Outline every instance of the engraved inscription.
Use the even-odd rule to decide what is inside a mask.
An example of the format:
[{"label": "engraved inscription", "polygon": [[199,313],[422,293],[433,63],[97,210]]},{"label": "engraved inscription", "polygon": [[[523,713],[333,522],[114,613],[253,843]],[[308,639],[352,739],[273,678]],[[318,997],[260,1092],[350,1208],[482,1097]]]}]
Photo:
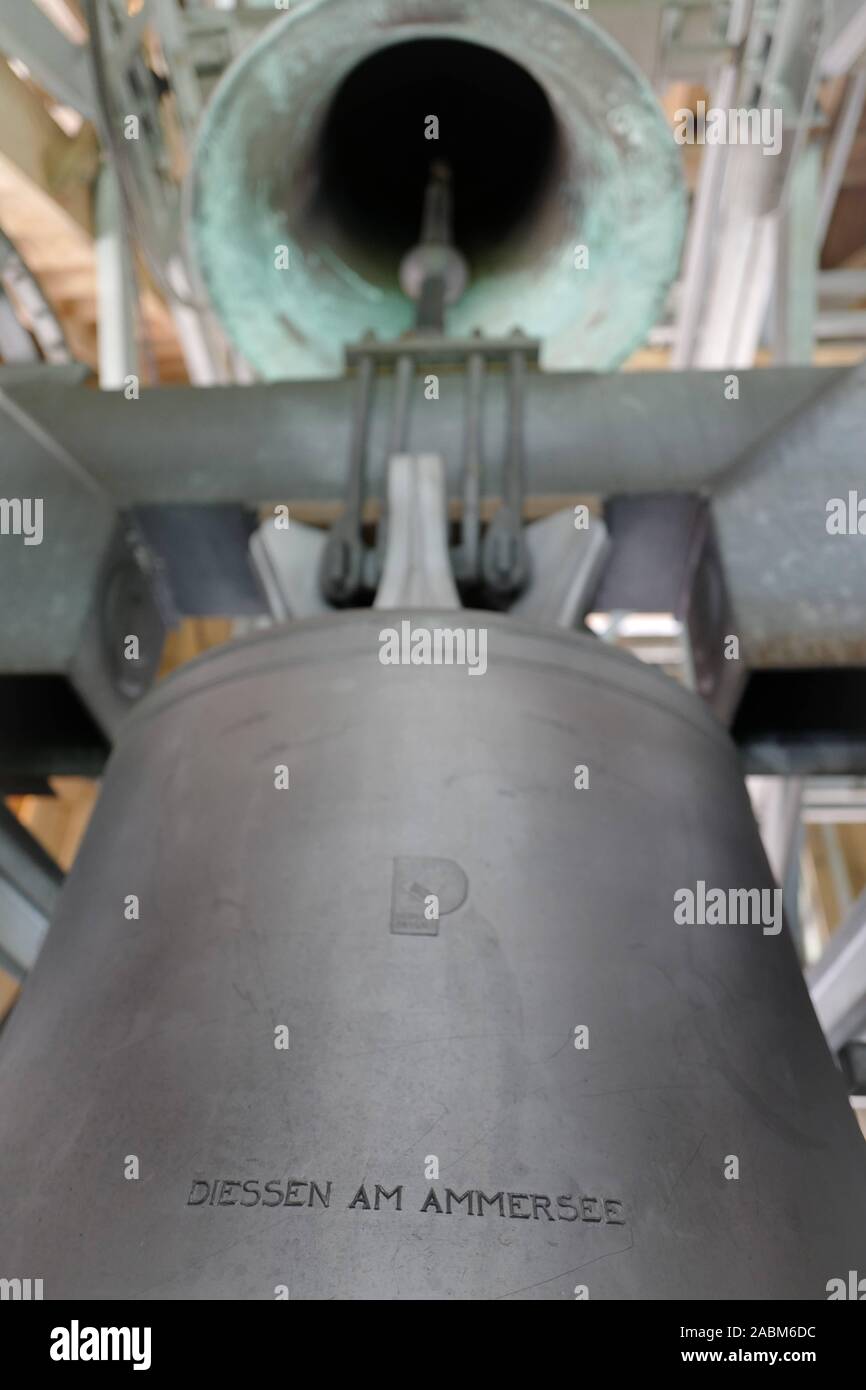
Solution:
[{"label": "engraved inscription", "polygon": [[448,859],[416,857],[401,857],[394,860],[390,929],[393,934],[438,935],[440,917],[455,911],[465,901],[468,891],[468,882],[465,874],[458,864]]},{"label": "engraved inscription", "polygon": [[454,1190],[448,1187],[434,1185],[413,1195],[403,1184],[390,1185],[366,1181],[342,1197],[335,1194],[332,1180],[290,1179],[194,1178],[186,1203],[190,1207],[256,1206],[302,1208],[318,1211],[340,1208],[360,1213],[405,1212],[450,1216],[497,1218],[516,1221],[583,1223],[589,1225],[626,1225],[625,1204],[619,1199],[604,1195],[597,1196],[579,1193],[551,1194],[500,1190],[489,1193],[480,1189]]}]

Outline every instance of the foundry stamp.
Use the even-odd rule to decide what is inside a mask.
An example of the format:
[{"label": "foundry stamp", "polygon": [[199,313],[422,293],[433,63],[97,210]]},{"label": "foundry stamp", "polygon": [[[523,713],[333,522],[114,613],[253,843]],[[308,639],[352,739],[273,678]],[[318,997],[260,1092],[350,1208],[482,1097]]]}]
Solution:
[{"label": "foundry stamp", "polygon": [[195,1178],[192,1183],[186,1206],[302,1207],[318,1211],[336,1209],[371,1212],[387,1211],[425,1213],[444,1216],[499,1217],[503,1219],[614,1225],[626,1225],[624,1205],[620,1199],[604,1195],[596,1196],[568,1193],[555,1196],[544,1193],[500,1190],[488,1193],[480,1189],[467,1189],[461,1193],[440,1184],[416,1191],[404,1184],[387,1187],[377,1183],[364,1182],[354,1190],[341,1195],[335,1194],[333,1181],[285,1179]]}]

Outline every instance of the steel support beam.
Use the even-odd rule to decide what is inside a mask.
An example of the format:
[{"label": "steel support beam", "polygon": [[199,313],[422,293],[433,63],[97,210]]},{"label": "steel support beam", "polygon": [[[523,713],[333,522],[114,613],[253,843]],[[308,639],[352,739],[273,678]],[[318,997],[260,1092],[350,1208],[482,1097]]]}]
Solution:
[{"label": "steel support beam", "polygon": [[[70,385],[68,374],[41,371],[0,373],[9,397],[48,434],[60,440],[119,505],[244,501],[250,505],[284,498],[336,503],[343,501],[354,389],[352,378],[200,389],[177,386],[144,390],[139,401],[127,401],[121,392],[93,392]],[[837,402],[849,396],[837,459],[822,459],[822,468],[841,477],[860,460],[860,441],[852,436],[847,413],[866,410],[866,368],[775,368],[741,373],[738,400],[726,399],[726,375],[721,372],[607,374],[531,373],[525,396],[528,494],[615,493],[633,491],[710,489],[736,463],[785,426],[825,402],[824,428],[835,430]],[[464,381],[459,373],[441,373],[439,403],[415,403],[410,411],[408,448],[435,451],[447,459],[450,497],[461,497]],[[507,442],[506,383],[503,374],[491,374],[484,396],[481,425],[491,472],[481,480],[483,493],[494,492]],[[378,380],[370,421],[368,478],[381,493],[394,400],[393,377]],[[36,460],[30,440],[0,413],[0,479],[25,481]],[[815,460],[795,457],[794,468],[814,478]]]},{"label": "steel support beam", "polygon": [[95,119],[97,106],[91,75],[87,48],[68,40],[32,0],[8,0],[0,9],[0,50],[9,57],[17,58],[27,66],[36,82],[63,104],[70,106],[89,119]]},{"label": "steel support beam", "polygon": [[851,70],[859,61],[866,51],[866,2],[862,0],[835,0],[833,18],[833,30],[822,56],[822,75],[829,77],[840,76]]},{"label": "steel support beam", "polygon": [[33,339],[21,323],[1,283],[0,284],[0,357],[7,363],[38,363],[40,359],[39,352]]},{"label": "steel support beam", "polygon": [[19,980],[32,967],[43,942],[63,878],[61,871],[0,800],[0,964]]},{"label": "steel support beam", "polygon": [[755,101],[741,98],[741,105],[782,112],[783,143],[781,152],[771,157],[760,146],[741,144],[728,148],[726,176],[712,274],[705,291],[703,317],[691,360],[698,366],[743,368],[752,366],[766,322],[777,255],[780,210],[784,207],[790,170],[797,166],[811,120],[826,6],[811,0],[782,0],[773,30],[763,78]]},{"label": "steel support beam", "polygon": [[819,217],[821,169],[821,148],[816,144],[806,144],[800,150],[792,170],[787,200],[779,220],[774,311],[774,361],[780,365],[809,364],[813,359],[816,330],[816,313],[818,300],[817,277],[821,241],[816,233]]},{"label": "steel support beam", "polygon": [[[684,369],[694,364],[702,310],[726,170],[726,146],[708,144],[703,152],[685,250],[680,302],[671,364],[674,369]],[[736,106],[746,42],[752,17],[752,0],[734,0],[729,16],[726,39],[731,48],[720,69],[711,104],[714,109],[728,110]]]},{"label": "steel support beam", "polygon": [[[739,747],[747,771],[761,776],[808,777],[866,777],[866,662],[856,666],[753,670],[733,724],[733,736]],[[837,811],[836,820],[846,819]]]},{"label": "steel support beam", "polygon": [[[530,374],[525,404],[526,490],[531,498],[688,490],[709,495],[736,627],[747,663],[758,666],[853,665],[866,659],[862,615],[866,607],[866,576],[859,537],[828,534],[827,500],[845,497],[861,475],[866,373],[865,365],[846,370],[793,368],[741,374],[739,400],[726,399],[724,375],[714,373],[597,375]],[[330,504],[332,516],[344,499],[353,385],[352,379],[209,389],[175,388],[144,391],[138,401],[61,384],[65,378],[19,370],[1,395],[12,409],[0,422],[0,496],[45,497],[47,539],[37,551],[16,543],[0,547],[1,591],[16,595],[12,618],[0,634],[0,669],[39,670],[65,668],[71,632],[78,630],[93,596],[75,589],[69,574],[93,574],[92,558],[107,538],[90,534],[106,520],[84,487],[85,478],[120,510],[138,505],[284,502]],[[410,412],[407,448],[439,453],[447,462],[449,497],[462,496],[463,378],[443,372],[439,404]],[[487,496],[496,495],[507,442],[506,382],[502,374],[491,374],[483,404]],[[393,378],[378,381],[369,437],[370,495],[381,495],[393,403]],[[45,444],[51,438],[64,441],[61,453]],[[68,460],[87,461],[73,474]]]}]

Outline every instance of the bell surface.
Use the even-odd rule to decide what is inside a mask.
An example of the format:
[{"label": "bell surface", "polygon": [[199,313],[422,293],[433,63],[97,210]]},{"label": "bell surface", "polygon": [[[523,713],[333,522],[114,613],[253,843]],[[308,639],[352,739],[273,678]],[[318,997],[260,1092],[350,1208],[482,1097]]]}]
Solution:
[{"label": "bell surface", "polygon": [[5,1266],[44,1279],[45,1298],[294,1299],[574,1299],[815,1299],[862,1261],[866,1226],[866,1153],[811,1006],[787,930],[768,916],[756,923],[677,920],[678,894],[713,890],[775,892],[732,743],[699,700],[643,665],[592,640],[535,630],[488,613],[365,612],[272,630],[199,659],[149,694],[128,720],[46,944],[0,1048],[0,1242]]}]

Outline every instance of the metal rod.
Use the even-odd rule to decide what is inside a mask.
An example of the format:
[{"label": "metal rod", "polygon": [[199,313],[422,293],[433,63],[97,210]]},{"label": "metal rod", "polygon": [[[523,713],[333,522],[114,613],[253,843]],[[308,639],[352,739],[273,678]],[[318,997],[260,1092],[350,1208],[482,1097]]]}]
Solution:
[{"label": "metal rod", "polygon": [[359,529],[362,510],[366,468],[367,441],[373,394],[374,365],[371,357],[364,357],[359,363],[356,381],[352,425],[346,512],[357,518]]},{"label": "metal rod", "polygon": [[359,359],[353,404],[348,476],[345,487],[346,504],[342,514],[331,530],[321,558],[319,573],[320,588],[325,598],[336,604],[345,604],[354,600],[364,586],[366,557],[362,534],[362,514],[365,484],[367,448],[375,366],[371,355]]},{"label": "metal rod", "polygon": [[817,229],[817,243],[819,251],[823,247],[835,209],[854,141],[857,135],[866,100],[866,72],[861,71],[850,75],[841,108],[830,142],[823,179]]},{"label": "metal rod", "polygon": [[509,411],[508,442],[503,492],[505,503],[511,510],[516,521],[520,521],[522,513],[525,477],[524,420],[524,407],[526,376],[526,358],[523,350],[517,349],[510,355],[508,406]]},{"label": "metal rod", "polygon": [[485,361],[482,353],[472,353],[468,359],[464,435],[464,506],[462,526],[462,560],[465,579],[477,578],[479,560],[481,471],[482,467],[482,416],[485,375]]}]

